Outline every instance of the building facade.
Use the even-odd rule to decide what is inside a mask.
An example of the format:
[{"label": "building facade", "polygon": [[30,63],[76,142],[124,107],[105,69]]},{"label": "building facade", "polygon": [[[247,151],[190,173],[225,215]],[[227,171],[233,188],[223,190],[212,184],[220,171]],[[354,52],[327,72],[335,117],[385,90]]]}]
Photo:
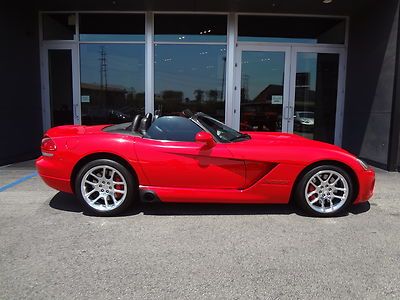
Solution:
[{"label": "building facade", "polygon": [[273,131],[294,133],[313,139],[339,145],[376,166],[391,170],[399,170],[400,103],[398,85],[398,9],[398,1],[363,1],[326,0],[320,1],[223,1],[216,3],[209,1],[152,1],[82,1],[78,3],[67,1],[43,1],[22,9],[11,7],[3,9],[0,13],[3,35],[7,41],[2,50],[0,75],[4,91],[1,103],[3,128],[10,128],[1,134],[5,143],[0,158],[0,164],[33,158],[39,154],[38,146],[43,132],[50,127],[66,124],[95,124],[129,122],[137,114],[147,113],[176,114],[187,108],[207,113],[236,129],[247,131]]}]

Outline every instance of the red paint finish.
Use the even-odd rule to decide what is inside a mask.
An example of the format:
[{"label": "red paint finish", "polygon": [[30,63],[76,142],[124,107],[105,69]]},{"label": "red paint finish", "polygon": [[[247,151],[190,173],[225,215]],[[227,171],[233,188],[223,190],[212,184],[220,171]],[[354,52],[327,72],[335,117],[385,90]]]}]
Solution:
[{"label": "red paint finish", "polygon": [[[262,162],[245,160],[246,172],[246,179],[245,188],[247,188],[255,184],[261,179],[276,166],[277,166],[277,164],[272,162]],[[287,182],[287,179],[283,181]]]},{"label": "red paint finish", "polygon": [[215,188],[230,189],[239,189],[244,187],[245,181],[245,166],[244,161],[234,159],[231,153],[224,144],[215,144],[213,148],[206,147],[200,142],[174,142],[160,141],[142,138],[137,138],[135,145],[135,149],[145,174],[149,181],[149,185],[157,187],[200,188],[217,189]]},{"label": "red paint finish", "polygon": [[341,163],[353,171],[359,189],[354,203],[366,201],[372,196],[375,178],[373,169],[365,170],[353,155],[336,146],[310,140],[295,135],[280,133],[250,133],[252,139],[230,143],[210,142],[210,135],[205,132],[198,134],[195,142],[179,142],[154,140],[121,133],[111,133],[102,131],[104,126],[63,126],[50,129],[46,134],[56,146],[56,150],[52,151],[51,155],[42,148],[43,155],[36,162],[39,174],[48,185],[58,190],[72,193],[73,170],[81,160],[93,154],[117,156],[131,166],[137,176],[140,188],[154,191],[161,201],[168,202],[256,203],[288,203],[297,179],[308,166],[325,161]]}]

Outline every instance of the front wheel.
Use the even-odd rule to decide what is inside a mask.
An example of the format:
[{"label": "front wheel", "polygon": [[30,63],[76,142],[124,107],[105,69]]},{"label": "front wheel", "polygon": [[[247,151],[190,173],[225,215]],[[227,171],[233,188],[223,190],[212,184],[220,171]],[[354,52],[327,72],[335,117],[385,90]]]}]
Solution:
[{"label": "front wheel", "polygon": [[345,170],[339,167],[331,165],[322,165],[314,168],[307,172],[300,180],[296,188],[296,202],[302,209],[311,215],[318,216],[334,216],[339,214],[347,208],[353,199],[353,183],[351,178]]},{"label": "front wheel", "polygon": [[88,210],[97,215],[102,216],[113,216],[119,214],[128,208],[132,203],[134,199],[135,189],[136,183],[134,178],[130,172],[122,165],[112,160],[106,159],[97,159],[86,164],[79,172],[76,178],[75,185],[75,193]]}]

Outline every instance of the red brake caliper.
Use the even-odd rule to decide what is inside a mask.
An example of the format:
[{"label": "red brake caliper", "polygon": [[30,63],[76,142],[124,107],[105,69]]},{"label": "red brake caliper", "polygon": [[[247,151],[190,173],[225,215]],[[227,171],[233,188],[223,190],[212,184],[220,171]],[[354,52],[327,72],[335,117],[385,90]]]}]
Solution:
[{"label": "red brake caliper", "polygon": [[[124,187],[124,186],[120,184],[116,184],[114,188],[114,191],[116,190],[120,190],[122,191]],[[118,201],[122,196],[122,194],[117,192],[114,192],[114,198],[115,197]],[[115,181],[118,182],[122,182],[122,179],[119,177],[121,176],[115,175]]]},{"label": "red brake caliper", "polygon": [[[311,193],[311,192],[316,190],[316,188],[312,185],[310,184],[308,188],[308,189],[307,193]],[[318,195],[314,194],[307,200],[311,200],[311,201],[315,199],[317,196]]]}]

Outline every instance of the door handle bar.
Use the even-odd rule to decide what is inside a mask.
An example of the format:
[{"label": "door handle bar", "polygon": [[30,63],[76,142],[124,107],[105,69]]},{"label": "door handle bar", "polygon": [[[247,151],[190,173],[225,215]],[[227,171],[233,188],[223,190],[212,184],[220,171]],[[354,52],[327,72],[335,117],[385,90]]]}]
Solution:
[{"label": "door handle bar", "polygon": [[289,108],[290,107],[286,106],[284,108],[284,119],[287,119],[285,120],[289,119]]}]

